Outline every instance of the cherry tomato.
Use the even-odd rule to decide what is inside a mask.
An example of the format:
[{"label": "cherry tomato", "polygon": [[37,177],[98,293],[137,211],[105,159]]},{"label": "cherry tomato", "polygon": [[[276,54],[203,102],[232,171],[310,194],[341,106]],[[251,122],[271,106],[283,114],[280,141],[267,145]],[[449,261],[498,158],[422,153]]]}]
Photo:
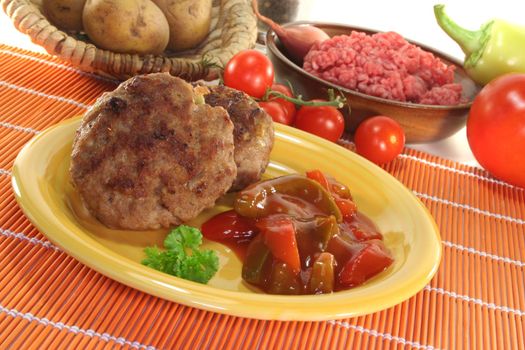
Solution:
[{"label": "cherry tomato", "polygon": [[374,163],[381,165],[389,162],[398,156],[401,152],[405,143],[405,135],[403,130],[399,124],[391,118],[384,116],[378,116],[366,119],[357,127],[354,138],[357,153],[358,153]]},{"label": "cherry tomato", "polygon": [[[321,106],[317,107],[311,106],[302,106],[296,114],[295,126],[300,129],[311,133],[331,141],[334,142],[338,140],[342,135],[344,130],[344,119],[342,114],[335,107],[329,106]],[[317,102],[321,100],[313,100]]]},{"label": "cherry tomato", "polygon": [[261,98],[265,93],[267,88],[270,88],[274,79],[274,69],[272,64],[268,57],[259,51],[255,50],[245,50],[234,55],[226,65],[224,71],[223,79],[226,86],[242,91],[255,98]]},{"label": "cherry tomato", "polygon": [[[282,98],[271,97],[269,101],[274,101],[280,104],[287,113],[287,117],[290,122],[285,124],[289,125],[293,124],[295,118],[296,112],[296,108],[295,104]],[[271,88],[273,90],[281,93],[289,97],[294,97],[290,88],[284,85],[280,84],[273,84]]]},{"label": "cherry tomato", "polygon": [[496,177],[514,185],[525,188],[525,74],[510,74],[495,79],[485,86],[476,97],[471,108],[467,122],[467,136],[470,147],[479,164]]},{"label": "cherry tomato", "polygon": [[204,237],[213,240],[232,240],[236,242],[243,242],[249,240],[255,236],[258,232],[254,222],[237,214],[233,209],[219,214],[211,218],[202,225],[202,232]]},{"label": "cherry tomato", "polygon": [[274,122],[277,122],[283,124],[288,125],[292,124],[292,120],[289,117],[288,113],[286,112],[281,104],[275,101],[259,102],[259,106],[269,114]]}]

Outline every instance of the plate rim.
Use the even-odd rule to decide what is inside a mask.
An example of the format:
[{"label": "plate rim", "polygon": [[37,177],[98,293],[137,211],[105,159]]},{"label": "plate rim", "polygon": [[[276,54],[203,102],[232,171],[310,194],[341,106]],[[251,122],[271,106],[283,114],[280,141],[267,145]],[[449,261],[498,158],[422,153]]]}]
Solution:
[{"label": "plate rim", "polygon": [[[397,190],[406,191],[410,198],[425,215],[432,228],[433,248],[430,254],[434,256],[430,267],[424,276],[413,276],[410,282],[411,288],[400,290],[396,293],[386,292],[382,295],[372,297],[354,290],[354,295],[365,300],[361,303],[366,306],[379,297],[389,296],[374,308],[362,307],[347,310],[339,303],[349,297],[343,292],[321,295],[286,296],[225,290],[171,276],[146,267],[111,250],[87,235],[81,237],[58,231],[50,235],[46,226],[42,224],[42,213],[35,204],[35,199],[27,191],[26,179],[21,176],[24,159],[29,156],[36,145],[47,137],[63,128],[71,128],[73,124],[80,123],[81,117],[77,116],[58,123],[41,132],[26,143],[15,159],[12,169],[12,185],[16,199],[24,214],[39,231],[66,253],[85,265],[110,278],[128,286],[161,298],[188,306],[229,315],[247,318],[270,320],[316,321],[345,318],[368,314],[389,308],[410,298],[425,287],[439,269],[442,253],[442,245],[438,226],[425,205],[405,186],[389,173],[353,152],[348,151],[344,156],[352,158],[366,168],[390,179]],[[295,139],[300,142],[307,142],[338,152],[340,146],[297,129],[280,124],[275,124],[276,139],[283,137]],[[86,243],[87,238],[89,245],[98,248],[90,253],[97,255],[97,260],[74,249],[76,245]],[[320,300],[330,304],[330,311],[326,313],[303,308],[313,303],[319,304]],[[120,273],[108,267],[106,262],[126,269],[126,273]],[[236,301],[240,297],[248,302],[250,314],[246,314],[247,307],[243,307]],[[263,303],[264,299],[271,299],[272,309]],[[140,272],[148,268],[145,279]],[[134,283],[129,282],[129,278],[135,278]],[[165,293],[175,293],[173,298]],[[287,310],[277,309],[284,306]],[[210,296],[210,290],[216,292]]]}]

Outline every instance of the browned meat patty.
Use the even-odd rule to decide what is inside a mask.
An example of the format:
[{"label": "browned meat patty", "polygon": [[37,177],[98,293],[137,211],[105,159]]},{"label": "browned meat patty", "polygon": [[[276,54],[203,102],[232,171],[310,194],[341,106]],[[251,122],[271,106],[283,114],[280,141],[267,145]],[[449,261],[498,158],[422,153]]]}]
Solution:
[{"label": "browned meat patty", "polygon": [[242,189],[250,184],[259,181],[268,164],[270,153],[273,146],[274,138],[274,132],[272,119],[265,111],[261,109],[255,101],[246,94],[237,90],[223,86],[207,87],[211,91],[205,95],[205,99],[206,103],[212,106],[221,106],[227,110],[234,125],[235,159],[237,167],[237,177],[232,186],[231,190],[237,190]]},{"label": "browned meat patty", "polygon": [[139,230],[167,227],[192,219],[204,209],[213,206],[216,200],[230,188],[237,174],[234,158],[233,125],[225,109],[202,104],[195,104],[193,87],[180,79],[161,73],[135,77],[123,83],[113,92],[104,94],[86,114],[74,140],[70,172],[73,183],[91,213],[108,227]]}]

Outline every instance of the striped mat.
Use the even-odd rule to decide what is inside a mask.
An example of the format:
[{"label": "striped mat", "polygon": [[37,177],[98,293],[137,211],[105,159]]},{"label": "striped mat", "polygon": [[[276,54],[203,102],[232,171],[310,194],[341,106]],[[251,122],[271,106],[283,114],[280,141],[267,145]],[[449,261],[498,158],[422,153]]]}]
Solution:
[{"label": "striped mat", "polygon": [[102,92],[113,89],[117,82],[79,71],[49,56],[0,45],[0,348],[69,349],[195,349],[199,348],[238,349],[511,349],[525,349],[525,191],[495,180],[482,170],[409,149],[384,168],[407,186],[430,210],[440,229],[443,241],[443,259],[438,273],[423,290],[407,301],[384,311],[361,317],[323,322],[287,322],[254,320],[212,313],[166,301],[120,284],[81,264],[48,241],[25,217],[16,203],[11,187],[10,169],[20,148],[36,134],[59,121],[84,112]]}]

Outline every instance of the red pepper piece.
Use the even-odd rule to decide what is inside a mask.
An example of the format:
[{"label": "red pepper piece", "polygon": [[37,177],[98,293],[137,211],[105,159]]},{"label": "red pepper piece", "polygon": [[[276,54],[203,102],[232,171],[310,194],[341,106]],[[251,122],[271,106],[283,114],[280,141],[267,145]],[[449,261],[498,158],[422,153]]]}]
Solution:
[{"label": "red pepper piece", "polygon": [[357,206],[352,200],[349,189],[345,186],[340,184],[336,181],[327,177],[321,171],[316,169],[316,170],[307,171],[306,176],[312,180],[316,181],[318,183],[326,190],[330,193],[345,220],[346,221],[350,220],[356,214],[357,210]]},{"label": "red pepper piece", "polygon": [[353,287],[361,284],[372,277],[383,271],[392,264],[393,259],[382,242],[377,240],[362,243],[362,249],[360,250],[347,261],[338,276],[340,284],[346,287]]},{"label": "red pepper piece", "polygon": [[292,220],[289,216],[279,215],[273,215],[259,220],[256,225],[260,230],[263,235],[265,243],[274,257],[276,259],[286,264],[294,274],[299,274],[301,266],[296,237],[295,227]]},{"label": "red pepper piece", "polygon": [[352,201],[347,199],[342,199],[335,196],[334,195],[334,200],[336,204],[340,210],[344,220],[347,221],[351,220],[353,217],[357,212],[357,208],[356,204]]},{"label": "red pepper piece", "polygon": [[331,192],[329,183],[327,178],[326,177],[320,170],[315,169],[306,172],[306,176],[311,179],[317,182],[326,190],[330,192]]}]

